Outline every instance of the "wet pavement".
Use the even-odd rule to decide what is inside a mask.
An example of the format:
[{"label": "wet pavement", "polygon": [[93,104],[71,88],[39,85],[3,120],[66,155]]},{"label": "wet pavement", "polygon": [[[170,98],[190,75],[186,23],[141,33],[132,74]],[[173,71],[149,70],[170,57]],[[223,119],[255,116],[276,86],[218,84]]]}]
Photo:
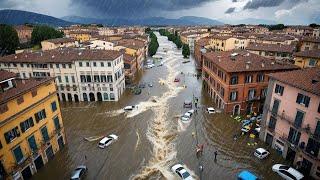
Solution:
[{"label": "wet pavement", "polygon": [[[158,54],[163,56],[164,65],[144,70],[138,82],[152,83],[153,87],[146,86],[142,91],[142,95],[133,95],[128,89],[119,102],[61,103],[63,119],[67,138],[67,144],[64,149],[56,154],[55,158],[51,161],[36,174],[32,179],[69,179],[72,171],[77,165],[85,164],[89,169],[85,179],[178,179],[175,175],[171,173],[170,167],[176,163],[184,163],[194,177],[204,179],[236,179],[236,174],[245,169],[252,171],[263,179],[280,179],[277,175],[271,171],[271,165],[285,161],[271,149],[271,156],[264,160],[259,160],[253,156],[254,148],[265,147],[263,143],[245,136],[239,137],[235,142],[233,135],[240,132],[240,123],[224,114],[206,114],[205,109],[213,104],[209,97],[202,90],[202,81],[195,76],[196,72],[193,58],[190,58],[191,62],[185,64],[180,51],[176,49],[174,44],[168,41],[166,37],[159,36],[157,32],[159,44]],[[193,98],[193,96],[199,97],[199,107],[198,112],[189,123],[183,123],[177,118],[188,110],[183,108],[184,100]],[[113,134],[119,135],[118,141],[104,149],[98,148],[98,141],[87,141],[83,138]],[[202,158],[197,159],[195,151],[197,142],[205,145]],[[128,105],[138,105],[137,111],[125,112],[121,109]],[[250,146],[246,143],[256,141],[258,145]],[[205,168],[201,174],[198,168],[200,164]],[[217,161],[214,160],[214,151],[218,151]],[[180,82],[173,82],[176,77],[180,77]]]}]

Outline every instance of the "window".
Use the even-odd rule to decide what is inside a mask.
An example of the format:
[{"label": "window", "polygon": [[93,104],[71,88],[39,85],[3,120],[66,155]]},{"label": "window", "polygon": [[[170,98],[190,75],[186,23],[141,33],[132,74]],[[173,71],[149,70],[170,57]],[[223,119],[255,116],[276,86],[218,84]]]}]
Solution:
[{"label": "window", "polygon": [[282,96],[283,95],[284,87],[277,84],[276,83],[275,89],[275,93],[276,93]]},{"label": "window", "polygon": [[82,62],[79,62],[79,67],[82,67]]},{"label": "window", "polygon": [[65,70],[66,67],[66,64],[62,64],[62,66]]},{"label": "window", "polygon": [[65,82],[68,83],[69,83],[69,79],[68,76],[65,76]]},{"label": "window", "polygon": [[309,138],[308,141],[306,148],[306,152],[307,152],[315,157],[317,157],[319,152],[320,147],[320,143],[314,139],[313,138]]},{"label": "window", "polygon": [[274,130],[276,126],[277,119],[273,116],[270,116],[269,123],[268,122],[268,127],[272,130]]},{"label": "window", "polygon": [[295,118],[294,125],[296,128],[300,128],[303,120],[304,116],[305,113],[301,111],[297,110],[296,117]]},{"label": "window", "polygon": [[236,101],[237,100],[237,96],[238,92],[236,91],[234,91],[230,93],[230,101]]},{"label": "window", "polygon": [[263,82],[264,80],[264,74],[258,74],[257,77],[257,82]]},{"label": "window", "polygon": [[315,59],[310,59],[309,62],[309,66],[313,67],[316,66],[317,62]]},{"label": "window", "polygon": [[[114,93],[110,93],[110,100],[115,100],[115,96]],[[110,87],[110,89],[111,89],[111,88]]]},{"label": "window", "polygon": [[317,123],[314,133],[314,134],[316,137],[320,137],[320,119],[316,119]]},{"label": "window", "polygon": [[263,88],[265,89],[261,89],[261,97],[263,98],[267,96],[267,88]]},{"label": "window", "polygon": [[17,98],[17,104],[19,105],[24,102],[24,100],[23,96],[21,96]]},{"label": "window", "polygon": [[111,62],[107,62],[109,68],[110,66],[111,68]]},{"label": "window", "polygon": [[279,104],[280,106],[280,101],[276,99],[275,98],[273,105],[273,106],[271,111],[272,115],[276,116],[278,112]]},{"label": "window", "polygon": [[59,68],[59,64],[56,64],[56,68]]},{"label": "window", "polygon": [[230,79],[230,84],[233,85],[238,84],[238,76],[232,76]]},{"label": "window", "polygon": [[106,80],[106,76],[105,75],[101,75],[100,78],[101,82],[108,82]]},{"label": "window", "polygon": [[71,75],[72,83],[75,83],[75,78],[76,77],[72,76]]},{"label": "window", "polygon": [[2,143],[1,142],[0,140],[0,149],[4,148],[3,147]]},{"label": "window", "polygon": [[88,62],[86,62],[86,66],[89,67],[90,65],[90,63]]},{"label": "window", "polygon": [[100,76],[98,75],[94,75],[94,82],[100,82]]},{"label": "window", "polygon": [[53,113],[54,112],[57,110],[57,106],[56,101],[55,101],[51,103],[51,107]]},{"label": "window", "polygon": [[69,69],[73,68],[72,67],[72,65],[70,64],[68,64]]},{"label": "window", "polygon": [[61,83],[62,81],[61,76],[57,76],[58,78],[58,82]]},{"label": "window", "polygon": [[107,82],[111,83],[110,82],[112,83],[113,81],[112,75],[107,75]]},{"label": "window", "polygon": [[5,139],[7,143],[8,144],[13,141],[16,137],[20,137],[20,133],[17,125],[16,127],[5,133],[4,134]]},{"label": "window", "polygon": [[45,109],[42,109],[42,110],[34,114],[35,115],[35,119],[37,123],[41,120],[46,118],[46,114]]},{"label": "window", "polygon": [[55,129],[58,130],[61,128],[59,120],[59,117],[57,116],[53,119],[54,121]]},{"label": "window", "polygon": [[103,67],[104,67],[104,62],[100,62],[100,66]]},{"label": "window", "polygon": [[20,146],[17,146],[14,150],[13,148],[13,153],[17,164],[20,164],[24,161],[24,157],[21,149]]},{"label": "window", "polygon": [[104,100],[109,100],[108,93],[104,93]]},{"label": "window", "polygon": [[23,133],[29,129],[30,128],[34,126],[33,118],[31,117],[26,120],[20,123],[20,127],[22,132]]},{"label": "window", "polygon": [[97,63],[96,65],[96,62],[93,62],[93,66],[96,67]]},{"label": "window", "polygon": [[306,107],[310,106],[309,105],[310,99],[311,98],[307,96],[302,94],[298,93],[296,101],[296,103],[303,105]]},{"label": "window", "polygon": [[248,94],[248,100],[253,100],[255,97],[256,93],[256,89],[249,89]]},{"label": "window", "polygon": [[289,135],[288,137],[288,141],[293,144],[298,145],[300,139],[301,133],[293,128],[290,127]]},{"label": "window", "polygon": [[49,137],[48,133],[47,128],[45,125],[41,130],[41,134],[42,134],[44,142],[48,142],[49,141]]},{"label": "window", "polygon": [[90,75],[86,75],[86,80],[87,82],[91,82],[91,76]]},{"label": "window", "polygon": [[245,82],[246,83],[252,83],[252,75],[246,75]]},{"label": "window", "polygon": [[30,148],[32,152],[37,152],[38,148],[37,147],[36,141],[34,135],[30,136],[28,139],[28,143]]},{"label": "window", "polygon": [[80,81],[82,82],[86,82],[86,76],[84,75],[80,75]]}]

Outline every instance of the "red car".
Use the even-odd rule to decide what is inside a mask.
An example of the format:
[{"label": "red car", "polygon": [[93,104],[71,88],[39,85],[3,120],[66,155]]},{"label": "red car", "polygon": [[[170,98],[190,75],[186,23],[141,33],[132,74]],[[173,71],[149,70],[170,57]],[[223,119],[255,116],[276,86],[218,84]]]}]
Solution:
[{"label": "red car", "polygon": [[174,81],[175,82],[180,82],[180,79],[179,78],[175,78]]}]

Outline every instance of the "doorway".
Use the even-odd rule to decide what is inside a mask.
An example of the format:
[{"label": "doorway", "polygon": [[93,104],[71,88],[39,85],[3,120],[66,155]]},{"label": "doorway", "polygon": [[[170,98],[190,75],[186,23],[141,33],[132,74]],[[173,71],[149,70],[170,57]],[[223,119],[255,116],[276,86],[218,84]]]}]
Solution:
[{"label": "doorway", "polygon": [[58,139],[59,150],[60,150],[64,147],[64,143],[63,136],[60,136]]},{"label": "doorway", "polygon": [[44,165],[44,163],[41,155],[39,155],[34,161],[35,166],[37,170],[41,169]]},{"label": "doorway", "polygon": [[75,102],[79,102],[79,98],[77,94],[74,94],[74,100]]},{"label": "doorway", "polygon": [[239,115],[240,113],[240,105],[235,105],[233,111],[233,115]]},{"label": "doorway", "polygon": [[89,97],[90,101],[95,101],[95,97],[93,93],[89,93]]},{"label": "doorway", "polygon": [[61,93],[62,99],[62,101],[66,101],[66,97],[64,93]]},{"label": "doorway", "polygon": [[99,91],[97,94],[97,97],[98,101],[102,101],[102,95]]},{"label": "doorway", "polygon": [[70,102],[72,101],[72,94],[68,93],[67,95],[69,103]]},{"label": "doorway", "polygon": [[23,170],[21,172],[22,176],[24,180],[26,180],[31,179],[32,175],[31,169],[30,166],[28,166]]}]

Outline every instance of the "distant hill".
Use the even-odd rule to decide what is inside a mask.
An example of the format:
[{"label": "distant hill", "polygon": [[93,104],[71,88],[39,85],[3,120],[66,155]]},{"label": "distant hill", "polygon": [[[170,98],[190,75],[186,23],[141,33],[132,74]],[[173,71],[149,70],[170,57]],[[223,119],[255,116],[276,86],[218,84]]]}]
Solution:
[{"label": "distant hill", "polygon": [[111,26],[130,25],[183,25],[222,25],[223,23],[219,21],[201,17],[187,16],[176,19],[170,19],[162,17],[155,17],[136,19],[113,18],[97,19],[99,18],[91,18],[75,16],[65,16],[67,17],[62,17],[62,19],[67,21],[84,24],[93,23],[102,24]]},{"label": "distant hill", "polygon": [[75,23],[68,22],[64,20],[50,16],[36,13],[26,11],[16,10],[0,10],[0,23],[5,24],[17,25],[22,24],[28,23],[35,24],[44,24],[46,25],[58,27],[59,26],[68,26]]},{"label": "distant hill", "polygon": [[236,20],[231,20],[226,22],[226,23],[233,24],[253,24],[251,25],[266,24],[268,25],[273,24],[279,24],[278,22],[270,20],[262,19],[250,18],[246,18],[248,19]]}]

